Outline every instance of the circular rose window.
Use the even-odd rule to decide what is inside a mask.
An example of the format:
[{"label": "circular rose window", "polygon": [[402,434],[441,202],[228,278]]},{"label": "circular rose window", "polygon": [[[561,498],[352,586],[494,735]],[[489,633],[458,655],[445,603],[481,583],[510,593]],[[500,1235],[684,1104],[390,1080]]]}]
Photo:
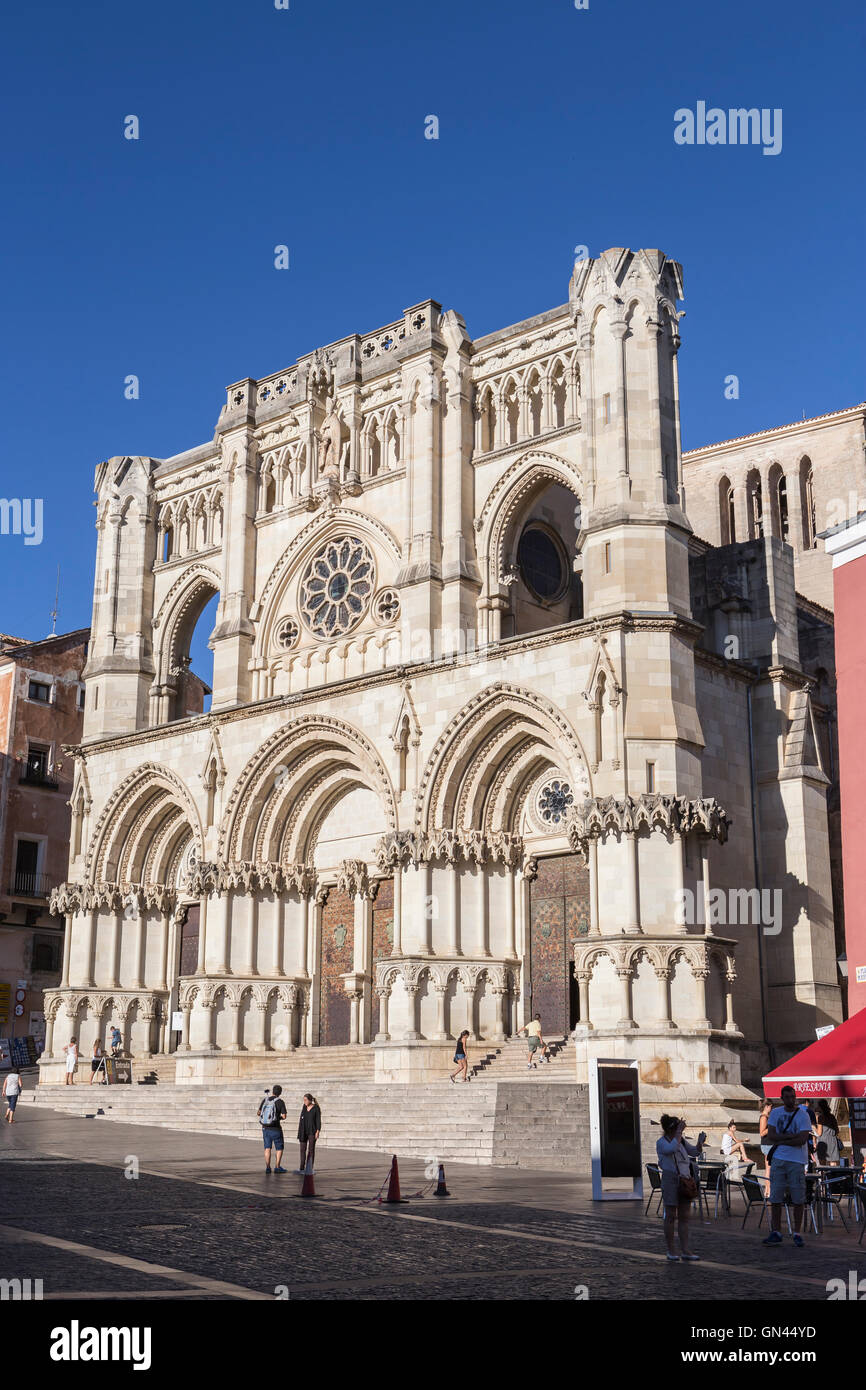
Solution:
[{"label": "circular rose window", "polygon": [[323,638],[335,637],[349,632],[360,620],[368,608],[375,581],[374,561],[366,545],[356,536],[344,536],[324,544],[308,565],[300,584],[300,609],[303,619],[314,635]]}]

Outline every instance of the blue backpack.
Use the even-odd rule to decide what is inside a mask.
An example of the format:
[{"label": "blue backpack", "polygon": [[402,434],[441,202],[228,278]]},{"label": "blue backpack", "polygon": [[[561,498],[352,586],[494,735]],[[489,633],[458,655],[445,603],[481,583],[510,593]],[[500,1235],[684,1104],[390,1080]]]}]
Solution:
[{"label": "blue backpack", "polygon": [[277,1100],[274,1096],[268,1096],[263,1103],[259,1115],[260,1121],[263,1127],[272,1127],[278,1123]]}]

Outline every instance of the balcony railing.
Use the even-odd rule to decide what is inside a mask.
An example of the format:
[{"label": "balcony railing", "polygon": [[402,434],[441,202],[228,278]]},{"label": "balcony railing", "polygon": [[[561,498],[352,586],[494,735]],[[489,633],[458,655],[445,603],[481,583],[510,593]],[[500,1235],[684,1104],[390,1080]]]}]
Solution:
[{"label": "balcony railing", "polygon": [[45,771],[36,766],[27,766],[20,775],[19,782],[25,784],[40,786],[47,789],[58,789],[58,783]]},{"label": "balcony railing", "polygon": [[53,885],[51,877],[45,873],[22,872],[15,872],[10,891],[16,896],[32,898],[48,897]]}]

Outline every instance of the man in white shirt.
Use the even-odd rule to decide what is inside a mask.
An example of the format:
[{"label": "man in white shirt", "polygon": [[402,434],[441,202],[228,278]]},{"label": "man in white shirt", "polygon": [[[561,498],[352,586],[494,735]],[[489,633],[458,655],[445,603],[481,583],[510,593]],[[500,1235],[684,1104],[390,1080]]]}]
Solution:
[{"label": "man in white shirt", "polygon": [[771,1231],[763,1244],[772,1245],[782,1244],[781,1217],[786,1188],[790,1193],[794,1220],[794,1244],[800,1248],[805,1244],[801,1232],[806,1192],[805,1170],[808,1160],[808,1143],[812,1127],[810,1118],[804,1107],[798,1105],[794,1088],[786,1085],[781,1092],[782,1105],[774,1108],[768,1118],[767,1141],[770,1145],[770,1177]]},{"label": "man in white shirt", "polygon": [[22,1079],[19,1073],[12,1071],[4,1078],[2,1093],[7,1102],[7,1119],[8,1123],[14,1123],[15,1110],[23,1085]]}]

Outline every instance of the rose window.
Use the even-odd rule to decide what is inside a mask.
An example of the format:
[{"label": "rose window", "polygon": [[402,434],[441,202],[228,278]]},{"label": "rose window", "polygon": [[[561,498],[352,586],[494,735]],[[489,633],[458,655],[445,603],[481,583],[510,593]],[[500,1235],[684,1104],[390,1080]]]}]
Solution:
[{"label": "rose window", "polygon": [[347,633],[358,623],[368,608],[374,587],[375,574],[373,559],[366,545],[358,537],[346,536],[326,543],[309,563],[300,585],[300,607],[302,616],[313,633],[318,637],[331,638]]},{"label": "rose window", "polygon": [[396,589],[382,589],[376,596],[373,606],[373,616],[376,622],[382,625],[389,625],[394,623],[400,614],[400,599]]},{"label": "rose window", "polygon": [[540,818],[547,826],[560,826],[564,821],[569,809],[574,804],[574,797],[570,783],[560,779],[552,779],[543,786],[538,795],[537,804],[537,811]]}]

